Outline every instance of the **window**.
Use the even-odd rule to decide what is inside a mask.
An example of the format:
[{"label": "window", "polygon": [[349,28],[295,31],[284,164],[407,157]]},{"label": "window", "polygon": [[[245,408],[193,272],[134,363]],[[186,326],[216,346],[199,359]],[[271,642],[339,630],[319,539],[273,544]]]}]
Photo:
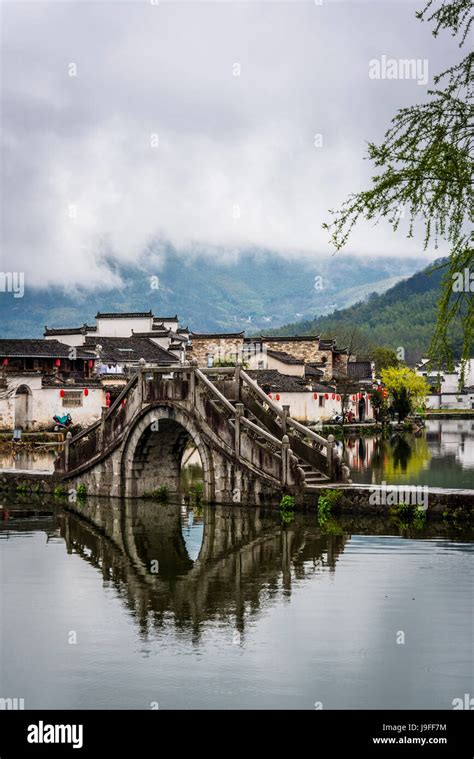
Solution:
[{"label": "window", "polygon": [[67,408],[75,407],[79,407],[83,406],[83,391],[74,391],[64,390],[64,396],[62,402],[63,407],[69,407]]},{"label": "window", "polygon": [[323,407],[324,405],[324,395],[319,394],[319,407]]}]

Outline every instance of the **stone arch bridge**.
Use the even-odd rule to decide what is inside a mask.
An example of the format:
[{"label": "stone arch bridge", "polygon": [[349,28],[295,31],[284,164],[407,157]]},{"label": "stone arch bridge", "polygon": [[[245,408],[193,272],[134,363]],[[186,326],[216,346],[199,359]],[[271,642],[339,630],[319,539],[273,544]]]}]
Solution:
[{"label": "stone arch bridge", "polygon": [[109,409],[105,409],[100,420],[74,437],[68,439],[55,467],[69,488],[83,482],[91,494],[120,497],[141,497],[160,486],[167,486],[170,492],[178,492],[182,457],[188,443],[192,442],[199,454],[204,472],[205,500],[211,503],[237,503],[260,504],[274,501],[284,492],[297,494],[313,490],[322,483],[337,479],[338,465],[331,436],[326,439],[290,417],[288,407],[277,405],[240,366],[201,370],[196,365],[178,365],[171,367],[149,367],[142,365]]}]

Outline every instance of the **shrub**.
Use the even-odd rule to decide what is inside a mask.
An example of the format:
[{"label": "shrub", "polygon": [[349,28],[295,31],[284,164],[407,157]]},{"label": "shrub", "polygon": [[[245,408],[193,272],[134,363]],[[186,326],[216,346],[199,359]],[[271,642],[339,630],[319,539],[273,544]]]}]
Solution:
[{"label": "shrub", "polygon": [[409,504],[402,502],[390,508],[390,516],[402,526],[406,528],[411,525],[418,529],[424,526],[426,518],[426,511],[414,504]]},{"label": "shrub", "polygon": [[151,492],[151,497],[159,502],[164,503],[168,501],[169,495],[169,488],[165,485],[163,485]]},{"label": "shrub", "polygon": [[322,491],[318,499],[318,515],[320,524],[323,522],[328,521],[331,515],[333,507],[335,507],[339,501],[342,495],[342,491],[335,489],[327,489]]},{"label": "shrub", "polygon": [[82,483],[77,486],[76,491],[76,495],[78,500],[82,500],[82,501],[86,500],[87,496],[87,489],[86,484]]},{"label": "shrub", "polygon": [[288,524],[293,521],[294,517],[295,497],[288,495],[283,495],[280,501],[279,508],[281,519],[284,524]]}]

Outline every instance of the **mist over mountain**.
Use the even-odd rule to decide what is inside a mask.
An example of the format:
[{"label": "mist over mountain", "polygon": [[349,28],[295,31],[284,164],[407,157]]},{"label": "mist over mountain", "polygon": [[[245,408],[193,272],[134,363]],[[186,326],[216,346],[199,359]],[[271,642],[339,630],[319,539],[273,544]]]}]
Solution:
[{"label": "mist over mountain", "polygon": [[0,293],[0,332],[3,337],[40,337],[45,326],[66,327],[92,323],[97,311],[143,311],[151,308],[157,316],[178,314],[182,325],[187,325],[195,331],[266,331],[292,322],[309,321],[316,316],[343,309],[375,292],[382,293],[402,278],[412,275],[422,264],[422,259],[401,257],[350,257],[339,254],[319,256],[313,260],[288,260],[270,251],[246,251],[231,262],[221,263],[206,257],[191,257],[170,249],[159,263],[151,256],[149,266],[115,268],[115,275],[124,285],[111,291],[104,282],[104,291],[65,291],[60,288],[34,289],[26,278],[24,298],[16,298],[10,293]]}]

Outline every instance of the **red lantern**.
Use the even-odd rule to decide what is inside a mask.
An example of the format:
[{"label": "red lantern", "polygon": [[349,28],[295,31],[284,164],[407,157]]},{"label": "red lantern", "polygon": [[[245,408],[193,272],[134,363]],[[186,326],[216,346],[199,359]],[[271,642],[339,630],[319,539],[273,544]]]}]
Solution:
[{"label": "red lantern", "polygon": [[355,402],[356,400],[356,396],[354,395],[352,395],[352,401]]},{"label": "red lantern", "polygon": [[275,395],[275,398],[278,402],[280,399],[280,395],[278,393]]},{"label": "red lantern", "polygon": [[94,362],[91,358],[88,363],[89,367],[89,368],[93,368],[94,366]]},{"label": "red lantern", "polygon": [[335,393],[332,393],[332,400],[335,400],[336,396]]},{"label": "red lantern", "polygon": [[89,393],[89,392],[88,388],[84,388],[84,396],[86,396],[87,397]]},{"label": "red lantern", "polygon": [[271,400],[272,398],[272,394],[270,393],[268,393],[268,396]]},{"label": "red lantern", "polygon": [[313,393],[313,399],[316,400],[318,399],[318,395],[317,393]]},{"label": "red lantern", "polygon": [[60,397],[63,398],[65,397],[65,393],[64,389],[61,389],[60,392]]},{"label": "red lantern", "polygon": [[110,407],[110,392],[107,392],[105,396],[106,400],[106,406],[107,408]]},{"label": "red lantern", "polygon": [[340,395],[337,395],[337,401],[340,401],[341,400]]},{"label": "red lantern", "polygon": [[4,358],[2,364],[4,366],[8,366],[8,358]]},{"label": "red lantern", "polygon": [[59,358],[55,360],[55,365],[56,367],[60,367],[61,365],[61,361]]},{"label": "red lantern", "polygon": [[326,392],[324,396],[325,400],[328,400],[329,398],[328,392],[327,394]]}]

